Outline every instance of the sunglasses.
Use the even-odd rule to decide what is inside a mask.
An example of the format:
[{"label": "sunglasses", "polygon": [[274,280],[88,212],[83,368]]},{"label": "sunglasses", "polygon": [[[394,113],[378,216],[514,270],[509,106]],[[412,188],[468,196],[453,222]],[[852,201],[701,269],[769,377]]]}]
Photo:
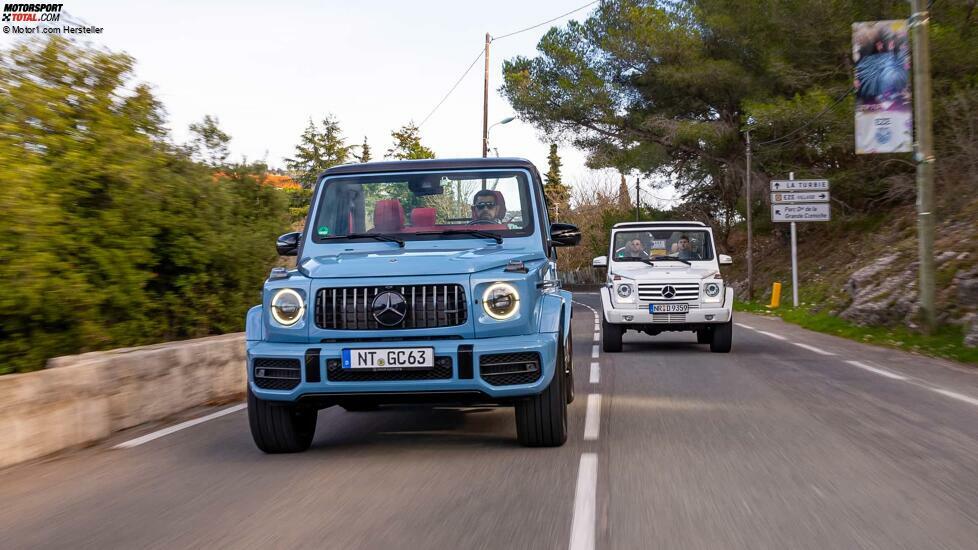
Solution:
[{"label": "sunglasses", "polygon": [[496,203],[492,202],[479,202],[474,205],[478,210],[494,208],[496,207]]}]

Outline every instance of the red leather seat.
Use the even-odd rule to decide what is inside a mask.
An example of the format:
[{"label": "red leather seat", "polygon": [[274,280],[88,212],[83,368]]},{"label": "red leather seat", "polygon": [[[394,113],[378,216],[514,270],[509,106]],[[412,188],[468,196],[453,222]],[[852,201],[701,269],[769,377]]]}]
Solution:
[{"label": "red leather seat", "polygon": [[414,208],[411,213],[411,223],[414,228],[434,228],[436,221],[436,209],[428,207],[420,208]]},{"label": "red leather seat", "polygon": [[405,217],[403,208],[399,200],[392,199],[377,201],[374,208],[374,226],[371,231],[375,232],[392,233],[401,232],[404,226]]}]

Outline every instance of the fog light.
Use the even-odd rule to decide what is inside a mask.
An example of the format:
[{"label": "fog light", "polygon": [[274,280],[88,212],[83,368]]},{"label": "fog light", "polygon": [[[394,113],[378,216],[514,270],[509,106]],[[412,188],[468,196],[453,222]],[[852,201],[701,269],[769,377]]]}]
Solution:
[{"label": "fog light", "polygon": [[632,321],[634,317],[631,315],[625,315],[623,317],[625,321]]},{"label": "fog light", "polygon": [[705,318],[707,321],[711,321],[713,320],[715,316],[709,314],[705,316]]}]

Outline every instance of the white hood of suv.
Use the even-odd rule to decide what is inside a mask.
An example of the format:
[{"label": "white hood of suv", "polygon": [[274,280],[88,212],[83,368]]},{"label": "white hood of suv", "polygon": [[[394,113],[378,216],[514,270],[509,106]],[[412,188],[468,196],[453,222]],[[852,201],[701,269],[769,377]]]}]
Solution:
[{"label": "white hood of suv", "polygon": [[697,281],[712,277],[719,271],[713,262],[703,261],[705,262],[693,262],[691,266],[678,262],[660,262],[653,267],[641,262],[612,262],[612,267],[609,272],[610,276],[619,275],[624,278],[640,281],[650,279],[657,281],[673,281],[684,280]]}]

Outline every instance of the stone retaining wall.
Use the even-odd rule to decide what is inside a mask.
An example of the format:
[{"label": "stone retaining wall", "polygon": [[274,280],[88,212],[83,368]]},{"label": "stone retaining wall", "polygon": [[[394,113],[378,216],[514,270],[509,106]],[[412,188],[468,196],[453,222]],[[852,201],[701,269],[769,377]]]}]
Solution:
[{"label": "stone retaining wall", "polygon": [[45,370],[29,373],[0,376],[0,468],[77,446],[90,445],[120,430],[162,419],[193,407],[240,399],[245,392],[246,379],[244,333],[227,335],[148,346],[89,353],[52,359]]}]

